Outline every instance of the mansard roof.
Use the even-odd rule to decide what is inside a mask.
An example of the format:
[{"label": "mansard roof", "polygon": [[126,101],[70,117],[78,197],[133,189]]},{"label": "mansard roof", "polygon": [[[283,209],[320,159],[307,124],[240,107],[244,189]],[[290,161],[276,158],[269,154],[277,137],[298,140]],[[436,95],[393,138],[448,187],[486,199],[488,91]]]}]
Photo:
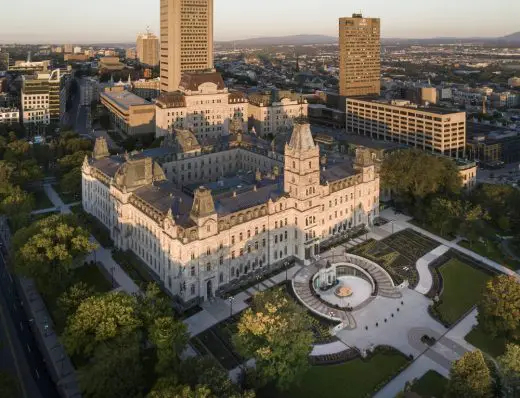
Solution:
[{"label": "mansard roof", "polygon": [[184,73],[181,78],[179,86],[180,87],[185,90],[194,91],[198,91],[200,85],[207,83],[212,83],[216,85],[218,90],[222,90],[226,88],[221,74],[217,72],[195,72],[193,73]]}]

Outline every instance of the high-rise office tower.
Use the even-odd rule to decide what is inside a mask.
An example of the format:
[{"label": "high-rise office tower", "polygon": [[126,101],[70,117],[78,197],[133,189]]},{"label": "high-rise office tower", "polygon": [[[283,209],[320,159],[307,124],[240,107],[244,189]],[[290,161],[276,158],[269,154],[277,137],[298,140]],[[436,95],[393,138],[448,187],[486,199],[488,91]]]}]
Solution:
[{"label": "high-rise office tower", "polygon": [[137,37],[136,48],[136,53],[137,57],[141,63],[146,65],[155,66],[159,64],[159,41],[158,37],[148,31],[146,34],[141,34]]},{"label": "high-rise office tower", "polygon": [[360,14],[353,14],[352,18],[340,18],[339,23],[340,70],[340,95],[349,97],[353,96],[376,95],[380,95],[381,60],[380,19],[376,18],[365,18]]},{"label": "high-rise office tower", "polygon": [[160,20],[161,26],[160,39],[161,43],[160,50],[160,63],[161,91],[165,92],[174,91],[178,89],[182,73],[213,69],[213,0],[161,0],[160,7]]}]

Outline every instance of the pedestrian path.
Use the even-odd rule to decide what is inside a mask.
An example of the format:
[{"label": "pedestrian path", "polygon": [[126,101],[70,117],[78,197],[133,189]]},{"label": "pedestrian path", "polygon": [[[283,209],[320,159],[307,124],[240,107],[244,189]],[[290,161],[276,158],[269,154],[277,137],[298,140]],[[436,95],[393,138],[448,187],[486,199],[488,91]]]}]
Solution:
[{"label": "pedestrian path", "polygon": [[416,262],[416,267],[419,274],[419,281],[415,289],[418,292],[425,295],[431,290],[433,283],[433,278],[429,266],[431,263],[446,253],[450,248],[444,245],[441,245],[431,251],[421,258]]},{"label": "pedestrian path", "polygon": [[339,353],[344,351],[350,348],[349,346],[344,343],[340,340],[325,344],[314,345],[313,349],[310,356],[315,356],[330,355]]},{"label": "pedestrian path", "polygon": [[[86,260],[100,263],[106,271],[108,275],[110,275],[121,289],[129,294],[138,293],[140,290],[134,282],[126,273],[117,262],[113,260],[111,251],[105,248],[91,235],[90,241],[96,244],[98,248],[89,255]],[[70,205],[66,205],[61,199],[54,189],[51,184],[45,184],[44,189],[47,195],[55,207],[63,214],[71,214]]]},{"label": "pedestrian path", "polygon": [[302,267],[298,265],[296,265],[286,271],[282,271],[266,280],[251,287],[234,296],[232,300],[226,300],[219,298],[215,298],[210,301],[202,304],[203,310],[196,314],[188,318],[184,321],[191,336],[195,336],[199,334],[230,317],[235,314],[239,313],[249,307],[249,303],[245,302],[258,292],[264,291],[287,280],[291,280],[294,276]]}]

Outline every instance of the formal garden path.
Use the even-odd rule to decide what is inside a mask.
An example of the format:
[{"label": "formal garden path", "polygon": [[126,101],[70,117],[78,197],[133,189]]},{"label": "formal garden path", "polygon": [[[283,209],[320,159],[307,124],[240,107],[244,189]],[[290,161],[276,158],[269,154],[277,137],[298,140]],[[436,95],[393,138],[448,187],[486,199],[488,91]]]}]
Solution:
[{"label": "formal garden path", "polygon": [[418,260],[416,264],[417,270],[419,274],[419,281],[415,289],[418,292],[425,295],[431,290],[433,283],[433,279],[432,274],[429,268],[429,265],[447,252],[450,248],[444,245],[441,245],[430,252]]}]

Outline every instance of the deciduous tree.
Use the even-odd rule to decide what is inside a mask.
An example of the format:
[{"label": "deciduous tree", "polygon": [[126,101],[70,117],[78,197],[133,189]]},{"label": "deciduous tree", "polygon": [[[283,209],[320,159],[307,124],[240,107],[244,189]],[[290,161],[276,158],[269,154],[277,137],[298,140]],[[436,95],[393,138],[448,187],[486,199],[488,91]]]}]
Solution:
[{"label": "deciduous tree", "polygon": [[448,384],[446,398],[489,398],[493,397],[493,390],[492,388],[493,382],[490,371],[486,363],[481,351],[467,352],[458,360],[454,362],[450,371],[450,380]]},{"label": "deciduous tree", "polygon": [[252,307],[244,312],[238,324],[238,331],[233,340],[239,352],[246,358],[255,358],[258,371],[266,382],[273,380],[280,390],[288,389],[292,384],[298,382],[308,369],[308,356],[312,348],[313,335],[311,331],[311,320],[301,307],[296,304],[279,289],[276,289],[257,294],[254,298]]},{"label": "deciduous tree", "polygon": [[478,318],[479,322],[490,335],[494,337],[499,336],[504,336],[514,340],[520,340],[520,284],[514,276],[501,275],[488,281],[484,290],[482,298],[478,306],[479,311]]},{"label": "deciduous tree", "polygon": [[77,353],[86,355],[91,354],[100,343],[112,340],[117,337],[133,335],[142,326],[142,322],[138,317],[136,308],[137,304],[135,297],[119,292],[111,292],[103,295],[89,297],[80,304],[75,314],[69,317],[63,338],[66,347],[69,353],[75,354]]},{"label": "deciduous tree", "polygon": [[84,282],[79,282],[70,287],[60,296],[58,300],[58,304],[61,310],[66,317],[72,316],[76,311],[82,302],[95,294],[94,288],[88,285]]},{"label": "deciduous tree", "polygon": [[20,275],[35,279],[41,289],[48,292],[58,289],[63,290],[69,282],[73,268],[83,263],[84,257],[96,247],[89,241],[90,233],[78,226],[74,217],[69,215],[54,215],[32,224],[28,227],[22,229],[15,234],[12,246],[15,270]]},{"label": "deciduous tree", "polygon": [[156,318],[150,329],[149,336],[152,343],[156,346],[157,354],[157,359],[156,370],[158,374],[166,375],[176,369],[180,360],[180,355],[184,350],[188,341],[188,337],[186,325],[182,322],[174,319],[172,316]]}]

